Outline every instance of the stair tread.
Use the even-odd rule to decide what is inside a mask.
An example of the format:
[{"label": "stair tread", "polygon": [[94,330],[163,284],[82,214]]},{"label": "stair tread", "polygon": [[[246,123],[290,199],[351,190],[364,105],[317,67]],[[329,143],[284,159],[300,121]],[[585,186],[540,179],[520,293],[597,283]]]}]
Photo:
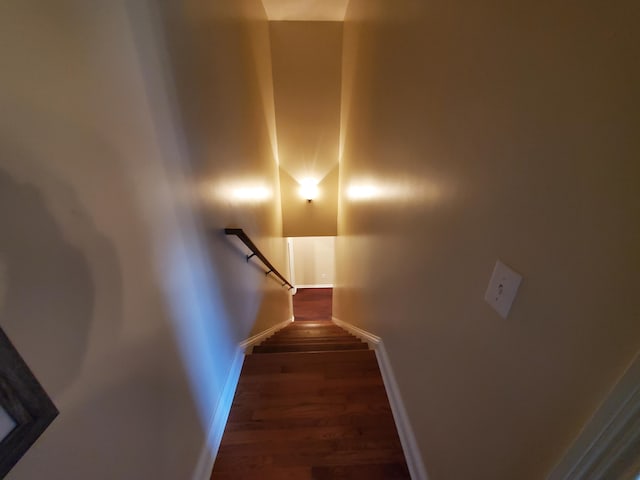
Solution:
[{"label": "stair tread", "polygon": [[256,354],[259,353],[284,352],[286,351],[293,352],[337,350],[347,350],[368,349],[368,345],[361,342],[359,343],[319,344],[295,345],[277,345],[273,346],[269,345],[262,346],[262,345],[254,347],[252,353]]},{"label": "stair tread", "polygon": [[282,346],[284,345],[289,346],[293,346],[297,345],[301,346],[314,344],[323,345],[346,344],[360,344],[364,342],[357,340],[347,340],[335,341],[281,341],[267,342],[260,344],[263,346]]},{"label": "stair tread", "polygon": [[252,354],[294,353],[332,351],[367,350],[369,345],[329,320],[314,320],[312,321],[295,321],[274,334],[252,349]]},{"label": "stair tread", "polygon": [[[354,361],[359,361],[365,359],[369,361],[376,361],[375,352],[372,350],[353,350],[349,351],[310,352],[302,352],[296,355],[295,364],[327,364],[334,363],[341,364]],[[256,358],[249,354],[245,358],[244,365],[250,365],[254,363],[263,365],[274,364],[285,364],[291,361],[292,352],[282,352],[280,353],[274,353],[266,357]]]},{"label": "stair tread", "polygon": [[325,336],[318,337],[314,336],[300,337],[286,337],[280,336],[278,337],[273,337],[262,342],[262,343],[275,342],[310,342],[315,341],[319,343],[324,342],[330,342],[353,341],[360,341],[360,339],[354,336],[345,336],[323,337]]}]

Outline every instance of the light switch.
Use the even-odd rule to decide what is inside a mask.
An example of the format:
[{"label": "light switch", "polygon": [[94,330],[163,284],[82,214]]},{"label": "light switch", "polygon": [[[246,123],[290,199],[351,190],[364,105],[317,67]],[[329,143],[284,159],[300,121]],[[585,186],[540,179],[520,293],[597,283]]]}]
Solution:
[{"label": "light switch", "polygon": [[509,312],[521,282],[522,276],[498,260],[495,266],[487,289],[485,295],[485,301],[495,309],[503,318],[507,318]]}]

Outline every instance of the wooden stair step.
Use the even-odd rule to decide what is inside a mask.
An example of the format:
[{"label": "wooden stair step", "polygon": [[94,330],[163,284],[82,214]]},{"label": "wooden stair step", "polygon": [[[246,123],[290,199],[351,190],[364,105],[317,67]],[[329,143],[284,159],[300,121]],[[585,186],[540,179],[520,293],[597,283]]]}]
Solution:
[{"label": "wooden stair step", "polygon": [[295,337],[322,336],[329,337],[349,335],[350,334],[343,329],[326,329],[322,328],[304,329],[289,329],[285,328],[274,334],[269,338],[276,337]]},{"label": "wooden stair step", "polygon": [[321,337],[299,338],[284,338],[280,337],[276,338],[270,338],[259,345],[270,345],[276,343],[287,343],[292,345],[308,343],[339,343],[358,342],[362,340],[353,336],[345,336],[343,337]]},{"label": "wooden stair step", "polygon": [[284,341],[288,340],[297,341],[305,341],[312,340],[316,338],[320,338],[324,340],[332,341],[338,341],[342,338],[347,338],[349,339],[354,338],[353,336],[341,335],[328,336],[324,335],[309,335],[295,336],[283,335],[281,336],[275,336],[270,338],[269,340],[273,340]]},{"label": "wooden stair step", "polygon": [[327,320],[319,321],[293,322],[258,345],[253,347],[252,353],[259,354],[310,352],[329,351],[364,350],[368,350],[368,345],[342,328]]},{"label": "wooden stair step", "polygon": [[339,331],[345,331],[339,327],[331,322],[321,323],[307,323],[309,324],[299,322],[295,322],[291,323],[280,331],[295,330],[299,331],[304,330],[316,330]]},{"label": "wooden stair step", "polygon": [[[247,364],[243,365],[242,373],[248,375],[269,375],[280,374],[311,373],[322,373],[328,378],[347,378],[359,376],[364,376],[377,373],[377,365],[374,360],[373,362],[343,364],[338,368],[333,364],[321,365],[317,365],[305,363],[279,364],[270,364],[266,365],[254,364],[253,365]],[[344,350],[341,352],[356,351],[369,351],[367,350]],[[295,352],[298,353],[308,353],[306,352]],[[320,354],[326,352],[316,352]]]},{"label": "wooden stair step", "polygon": [[317,332],[313,335],[309,334],[275,334],[267,338],[267,340],[278,338],[326,338],[328,339],[344,337],[354,337],[350,334],[343,331],[338,333],[331,333]]},{"label": "wooden stair step", "polygon": [[257,354],[262,353],[285,352],[302,352],[315,351],[338,350],[347,350],[368,349],[368,344],[361,342],[353,342],[349,343],[333,343],[329,344],[323,343],[313,343],[297,345],[289,345],[285,344],[281,345],[260,345],[253,347],[252,353]]},{"label": "wooden stair step", "polygon": [[310,370],[312,371],[317,368],[323,369],[327,366],[344,366],[355,363],[360,364],[367,364],[377,368],[377,362],[374,350],[354,350],[350,351],[309,352],[294,354],[285,352],[281,353],[274,353],[268,356],[253,357],[252,355],[246,355],[242,369],[247,368],[267,368],[271,365],[284,366],[289,366],[289,368]]},{"label": "wooden stair step", "polygon": [[293,328],[341,328],[334,323],[330,320],[325,320],[303,321],[296,320],[287,326]]},{"label": "wooden stair step", "polygon": [[328,346],[333,345],[356,344],[364,343],[354,339],[345,339],[340,341],[316,341],[312,340],[304,341],[277,341],[268,343],[264,343],[259,346],[277,347],[282,346],[299,346],[303,347],[307,345],[326,345]]},{"label": "wooden stair step", "polygon": [[334,335],[340,335],[349,334],[344,329],[336,328],[317,327],[307,328],[302,328],[286,327],[281,330],[274,335],[306,335],[310,334],[317,335],[325,335],[329,336]]},{"label": "wooden stair step", "polygon": [[292,329],[293,330],[287,330],[283,329],[267,338],[281,337],[294,338],[322,337],[330,338],[335,337],[353,336],[348,332],[344,330],[340,330],[330,331],[318,329],[300,331]]}]

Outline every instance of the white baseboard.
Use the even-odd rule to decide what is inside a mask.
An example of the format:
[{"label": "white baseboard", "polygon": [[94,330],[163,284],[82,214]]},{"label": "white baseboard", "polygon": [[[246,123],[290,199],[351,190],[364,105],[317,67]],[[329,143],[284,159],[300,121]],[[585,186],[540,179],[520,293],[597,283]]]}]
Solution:
[{"label": "white baseboard", "polygon": [[242,369],[246,350],[278,330],[286,326],[293,321],[292,317],[276,325],[239,343],[237,347],[233,362],[219,401],[209,426],[209,430],[203,446],[191,480],[209,480],[220,445]]},{"label": "white baseboard", "polygon": [[294,317],[293,316],[288,319],[273,326],[245,340],[239,344],[239,349],[240,347],[244,353],[246,350],[259,343],[263,340],[272,335],[277,331],[285,327],[290,323],[294,321]]},{"label": "white baseboard", "polygon": [[615,471],[617,464],[624,464],[622,460],[638,454],[633,450],[640,440],[640,356],[636,356],[633,362],[599,408],[583,428],[581,432],[549,475],[546,480],[589,480],[609,478],[618,478],[620,472]]},{"label": "white baseboard", "polygon": [[193,480],[209,480],[213,467],[214,462],[220,445],[231,407],[244,361],[244,349],[238,345],[234,359],[219,401],[209,426],[209,430],[202,448],[199,459],[192,477]]},{"label": "white baseboard", "polygon": [[333,288],[335,284],[311,284],[307,285],[295,285],[296,290],[297,289],[314,288]]},{"label": "white baseboard", "polygon": [[332,321],[341,327],[347,330],[354,335],[358,337],[368,343],[370,347],[374,350],[382,343],[382,339],[379,337],[373,334],[353,325],[343,321],[335,317],[332,317]]},{"label": "white baseboard", "polygon": [[360,328],[345,322],[335,317],[332,317],[333,322],[369,344],[375,352],[376,356],[396,425],[412,480],[428,480],[428,476],[410,423],[404,405],[384,344],[381,338]]}]

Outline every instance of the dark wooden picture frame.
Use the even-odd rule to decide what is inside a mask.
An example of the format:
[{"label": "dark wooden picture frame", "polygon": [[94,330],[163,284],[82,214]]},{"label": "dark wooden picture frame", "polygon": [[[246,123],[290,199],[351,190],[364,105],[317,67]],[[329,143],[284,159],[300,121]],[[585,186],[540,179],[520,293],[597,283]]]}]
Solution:
[{"label": "dark wooden picture frame", "polygon": [[1,328],[0,329],[0,405],[15,423],[15,427],[0,441],[0,479],[5,476],[50,424],[59,413],[57,409]]}]

